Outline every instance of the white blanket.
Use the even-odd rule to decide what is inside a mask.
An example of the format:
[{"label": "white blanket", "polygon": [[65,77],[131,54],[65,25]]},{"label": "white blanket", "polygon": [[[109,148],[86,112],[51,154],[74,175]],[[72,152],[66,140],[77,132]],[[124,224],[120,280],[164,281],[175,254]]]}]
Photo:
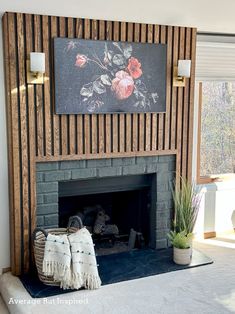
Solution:
[{"label": "white blanket", "polygon": [[68,236],[66,235],[55,235],[49,234],[46,241],[43,264],[43,271],[45,275],[53,276],[54,280],[60,282],[60,286],[65,289],[77,289],[84,287],[87,289],[96,289],[100,287],[101,281],[98,272],[93,242],[90,233],[86,228],[83,228]]}]

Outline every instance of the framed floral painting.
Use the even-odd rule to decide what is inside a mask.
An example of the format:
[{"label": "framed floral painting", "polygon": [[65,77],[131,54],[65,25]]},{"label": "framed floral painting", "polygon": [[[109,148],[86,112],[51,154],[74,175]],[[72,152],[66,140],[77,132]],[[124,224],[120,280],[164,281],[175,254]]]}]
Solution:
[{"label": "framed floral painting", "polygon": [[57,114],[102,113],[131,112],[164,112],[166,108],[166,45],[159,44],[137,43],[118,42],[60,38],[54,38],[54,45],[55,90],[55,106]]}]

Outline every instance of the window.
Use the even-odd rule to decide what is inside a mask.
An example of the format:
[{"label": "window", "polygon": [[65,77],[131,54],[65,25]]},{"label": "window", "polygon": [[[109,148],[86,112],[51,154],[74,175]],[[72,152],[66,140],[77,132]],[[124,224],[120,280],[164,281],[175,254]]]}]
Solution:
[{"label": "window", "polygon": [[231,36],[227,36],[202,35],[198,35],[196,63],[196,79],[199,84],[198,93],[199,97],[198,106],[199,104],[198,121],[197,178],[199,183],[204,183],[209,182],[235,172],[235,37]]},{"label": "window", "polygon": [[198,164],[200,172],[200,177],[206,177],[217,176],[221,174],[232,173],[234,172],[235,162],[235,82],[223,81],[205,81],[200,84],[199,92],[201,93],[200,102],[200,129],[199,134],[200,138],[199,157],[200,163]]}]

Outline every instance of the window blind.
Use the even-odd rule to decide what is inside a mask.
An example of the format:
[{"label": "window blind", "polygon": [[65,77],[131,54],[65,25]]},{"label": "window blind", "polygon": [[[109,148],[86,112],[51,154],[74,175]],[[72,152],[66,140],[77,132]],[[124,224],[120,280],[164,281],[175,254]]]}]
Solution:
[{"label": "window blind", "polygon": [[197,41],[196,58],[196,79],[201,81],[205,80],[209,81],[213,80],[214,81],[235,81],[235,37],[233,36],[228,37],[224,36],[214,36],[198,35]]}]

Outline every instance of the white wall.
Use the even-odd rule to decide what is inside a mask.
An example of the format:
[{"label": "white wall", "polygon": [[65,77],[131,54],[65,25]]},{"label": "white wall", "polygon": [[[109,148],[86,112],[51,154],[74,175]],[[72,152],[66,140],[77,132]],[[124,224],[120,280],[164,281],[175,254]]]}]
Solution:
[{"label": "white wall", "polygon": [[180,0],[117,0],[65,0],[42,0],[38,1],[26,0],[0,0],[0,12],[9,11],[13,11],[53,15],[83,17],[106,19],[112,20],[131,21],[150,23],[155,23],[169,25],[173,25],[192,26],[197,27],[201,31],[231,33],[235,33],[235,25],[234,20],[235,4],[234,0]]},{"label": "white wall", "polygon": [[10,263],[9,226],[9,216],[8,193],[8,180],[7,157],[6,126],[5,103],[4,77],[3,68],[3,58],[2,35],[2,25],[0,22],[0,143],[1,147],[0,152],[0,240],[0,274],[3,267],[4,268],[9,267]]},{"label": "white wall", "polygon": [[230,181],[213,183],[205,185],[203,188],[204,194],[202,199],[198,217],[197,222],[195,229],[197,236],[201,236],[205,233],[216,232],[217,234],[229,231],[232,231],[235,227],[235,179]]}]

